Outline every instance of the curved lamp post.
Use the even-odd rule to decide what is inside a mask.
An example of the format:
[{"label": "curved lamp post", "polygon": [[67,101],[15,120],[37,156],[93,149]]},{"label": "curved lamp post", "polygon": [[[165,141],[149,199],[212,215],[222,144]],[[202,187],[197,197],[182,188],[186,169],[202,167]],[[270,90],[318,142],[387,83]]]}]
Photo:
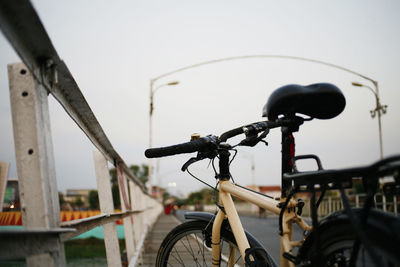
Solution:
[{"label": "curved lamp post", "polygon": [[[182,67],[172,71],[165,73],[154,78],[150,80],[150,100],[151,104],[150,109],[150,129],[151,127],[151,118],[153,106],[152,105],[152,99],[153,89],[154,83],[160,79],[173,74],[193,68],[216,63],[227,61],[239,60],[243,59],[262,58],[274,58],[296,60],[309,62],[324,65],[344,71],[353,74],[371,82],[375,87],[376,91],[373,90],[377,101],[377,107],[374,112],[378,112],[378,114],[380,141],[381,158],[383,157],[382,144],[381,123],[380,119],[381,111],[385,114],[387,106],[378,105],[379,98],[378,87],[378,82],[364,75],[357,72],[341,66],[334,64],[318,60],[308,58],[292,56],[280,55],[248,55],[242,56],[229,57],[211,60],[198,63]],[[149,171],[149,182],[151,175],[151,162],[150,160]],[[150,131],[150,148],[151,146],[152,133]],[[361,84],[355,86],[361,86],[372,89],[369,87]],[[158,89],[159,87],[155,88]]]},{"label": "curved lamp post", "polygon": [[[154,109],[154,95],[156,91],[162,87],[169,86],[173,86],[179,84],[179,82],[178,81],[174,81],[168,83],[162,84],[158,86],[153,89],[153,83],[151,83],[150,90],[150,102],[149,121],[149,148],[152,148],[152,117]],[[148,174],[149,189],[149,194],[152,195],[152,160],[151,158],[149,159]]]},{"label": "curved lamp post", "polygon": [[358,87],[363,87],[368,89],[374,94],[376,102],[376,106],[375,109],[370,111],[371,117],[374,118],[378,115],[378,126],[379,136],[380,150],[380,154],[381,160],[383,157],[383,144],[382,133],[381,116],[387,112],[387,105],[381,105],[379,95],[378,83],[377,82],[373,82],[374,86],[375,86],[375,90],[369,86],[362,84],[358,82],[352,82],[352,85]]}]

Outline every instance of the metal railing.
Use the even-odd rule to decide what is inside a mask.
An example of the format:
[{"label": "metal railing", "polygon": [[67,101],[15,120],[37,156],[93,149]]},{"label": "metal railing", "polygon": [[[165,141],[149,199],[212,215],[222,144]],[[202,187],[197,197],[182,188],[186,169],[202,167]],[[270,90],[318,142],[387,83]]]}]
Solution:
[{"label": "metal railing", "polygon": [[[134,266],[139,262],[144,238],[162,210],[161,204],[147,194],[144,186],[130,170],[124,161],[114,149],[89,106],[65,63],[60,59],[31,3],[27,0],[0,1],[0,28],[24,63],[10,64],[8,68],[10,88],[11,107],[21,206],[24,230],[0,231],[0,260],[25,257],[28,266],[65,266],[64,241],[100,225],[103,226],[108,266],[121,266],[121,259],[116,229],[115,221],[123,218],[127,255],[130,266]],[[94,151],[94,159],[101,214],[93,217],[61,223],[49,116],[48,99],[50,93],[55,98],[99,151]],[[122,213],[114,213],[109,172],[107,161],[117,167]]]},{"label": "metal railing", "polygon": [[[398,214],[398,209],[400,206],[400,199],[398,195],[395,195],[388,198],[383,193],[377,193],[375,196],[375,208],[382,210],[386,212],[390,212],[397,216]],[[317,212],[319,216],[323,217],[333,212],[343,210],[343,205],[342,200],[340,196],[326,196],[321,202]],[[363,205],[367,195],[365,194],[357,194],[353,195],[349,195],[349,199],[352,207],[361,208]],[[303,213],[305,216],[309,216],[310,212],[308,202],[305,206]]]}]

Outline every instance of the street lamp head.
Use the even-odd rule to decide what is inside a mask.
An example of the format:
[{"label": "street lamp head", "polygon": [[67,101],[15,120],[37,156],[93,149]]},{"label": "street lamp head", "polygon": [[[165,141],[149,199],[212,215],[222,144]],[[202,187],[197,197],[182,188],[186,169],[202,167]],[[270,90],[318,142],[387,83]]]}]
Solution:
[{"label": "street lamp head", "polygon": [[382,106],[382,110],[383,114],[386,114],[387,110],[387,105],[383,105],[385,106]]},{"label": "street lamp head", "polygon": [[352,82],[353,87],[354,86],[361,87],[365,86],[363,84],[356,82]]},{"label": "street lamp head", "polygon": [[179,81],[172,81],[174,82],[170,82],[166,85],[170,86],[179,84]]}]

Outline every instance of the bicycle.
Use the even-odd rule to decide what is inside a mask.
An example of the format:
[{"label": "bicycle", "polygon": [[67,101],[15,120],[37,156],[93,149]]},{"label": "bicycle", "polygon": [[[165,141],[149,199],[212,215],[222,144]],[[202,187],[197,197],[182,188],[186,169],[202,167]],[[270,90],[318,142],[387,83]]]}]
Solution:
[{"label": "bicycle", "polygon": [[[215,214],[200,212],[189,212],[184,215],[187,221],[173,229],[165,238],[161,245],[157,255],[156,266],[220,266],[223,261],[228,266],[277,266],[273,259],[258,241],[243,228],[231,196],[247,201],[279,216],[279,228],[281,253],[280,266],[386,266],[395,266],[400,264],[400,257],[396,246],[400,240],[400,220],[395,216],[373,209],[373,197],[377,190],[379,176],[392,174],[399,186],[400,156],[390,157],[368,166],[338,170],[323,170],[320,159],[315,155],[295,156],[295,140],[293,133],[298,131],[302,124],[313,119],[332,119],[341,113],[345,106],[345,98],[339,88],[326,82],[307,86],[293,85],[283,86],[272,93],[263,109],[263,116],[269,120],[254,123],[225,132],[219,137],[211,135],[194,139],[186,143],[165,147],[149,149],[145,151],[146,157],[162,157],[185,153],[197,152],[197,156],[189,159],[182,167],[182,171],[188,171],[189,165],[204,159],[210,159],[218,182],[214,189],[218,194],[216,201],[217,210]],[[282,189],[280,199],[268,196],[231,182],[230,166],[237,152],[236,147],[241,146],[253,147],[264,140],[272,128],[282,128]],[[317,210],[327,190],[340,190],[345,209],[318,220]],[[368,195],[363,209],[351,208],[344,190],[352,187],[353,179],[361,179]],[[312,222],[310,226],[301,216],[305,201],[294,198],[297,192],[307,192],[311,193],[310,206]],[[303,159],[314,159],[318,166],[318,171],[299,172],[296,166],[296,162]],[[297,224],[304,232],[304,240],[292,240],[293,224]],[[243,133],[246,138],[233,146],[227,143],[227,139]],[[219,171],[215,170],[214,161],[219,158]],[[232,150],[236,153],[231,157]]]}]

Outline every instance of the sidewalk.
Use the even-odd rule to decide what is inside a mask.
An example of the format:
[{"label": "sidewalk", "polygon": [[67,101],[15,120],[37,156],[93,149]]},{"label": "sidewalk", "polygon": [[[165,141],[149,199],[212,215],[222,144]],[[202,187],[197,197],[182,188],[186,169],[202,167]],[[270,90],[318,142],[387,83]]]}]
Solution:
[{"label": "sidewalk", "polygon": [[163,240],[170,231],[180,223],[175,216],[162,214],[145,240],[143,255],[143,262],[141,266],[147,267],[151,267],[155,266],[156,256],[157,256],[157,252]]}]

